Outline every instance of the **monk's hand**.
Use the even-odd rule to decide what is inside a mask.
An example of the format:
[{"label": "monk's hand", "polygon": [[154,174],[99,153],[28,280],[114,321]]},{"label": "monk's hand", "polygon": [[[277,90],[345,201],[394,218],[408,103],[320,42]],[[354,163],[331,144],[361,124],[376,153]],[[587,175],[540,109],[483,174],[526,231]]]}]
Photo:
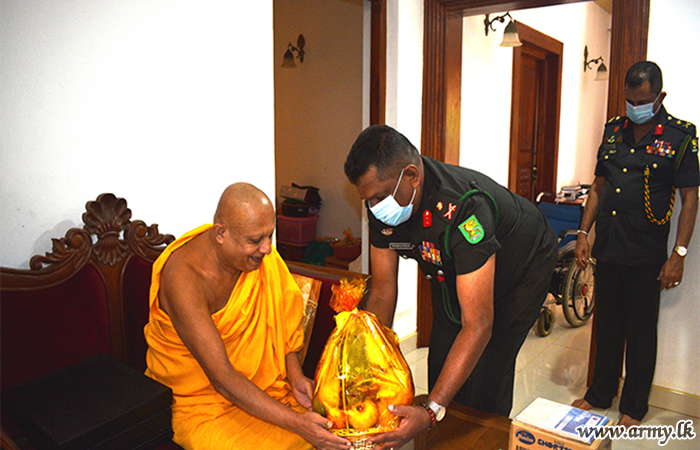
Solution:
[{"label": "monk's hand", "polygon": [[311,410],[312,406],[313,390],[313,381],[305,376],[302,376],[295,380],[290,380],[290,385],[291,385],[294,396],[301,406],[302,406],[308,410]]},{"label": "monk's hand", "polygon": [[429,429],[432,424],[431,417],[424,407],[417,406],[390,405],[388,410],[401,419],[398,429],[385,433],[376,435],[369,438],[369,442],[376,445],[383,443],[383,449],[397,449],[404,445],[421,432]]},{"label": "monk's hand", "polygon": [[353,446],[349,440],[336,435],[329,431],[332,426],[332,422],[328,419],[314,412],[306,412],[297,415],[297,422],[294,431],[319,450],[353,450]]}]

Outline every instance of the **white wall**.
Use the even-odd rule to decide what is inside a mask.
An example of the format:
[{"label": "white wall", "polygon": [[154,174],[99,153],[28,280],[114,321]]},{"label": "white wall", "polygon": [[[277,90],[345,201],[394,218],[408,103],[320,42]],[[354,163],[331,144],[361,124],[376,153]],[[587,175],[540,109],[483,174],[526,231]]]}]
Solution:
[{"label": "white wall", "polygon": [[[423,28],[423,1],[389,0],[387,4],[388,21],[387,26],[387,80],[386,123],[404,134],[420,151],[421,135]],[[418,268],[416,261],[400,259],[398,286],[399,290],[397,306],[393,328],[401,339],[416,331],[417,315],[416,299]]]},{"label": "white wall", "polygon": [[[559,187],[580,182],[589,184],[593,178],[596,151],[599,145],[606,117],[607,83],[594,81],[595,70],[583,72],[583,54],[585,44],[589,49],[589,60],[600,56],[609,61],[611,15],[592,2],[570,4],[510,12],[514,19],[563,43],[562,80],[559,155],[557,183]],[[507,187],[508,180],[513,49],[499,46],[505,25],[494,21],[495,32],[484,33],[484,15],[463,18],[463,54],[460,164],[485,173]],[[491,14],[491,18],[503,13]]]},{"label": "white wall", "polygon": [[[363,128],[363,22],[364,6],[362,0],[274,0],[275,28],[275,111],[276,175],[277,189],[293,184],[318,186],[323,201],[317,225],[317,237],[344,238],[343,231],[349,227],[356,238],[361,235],[362,206],[357,191],[347,180],[343,171],[344,162],[354,141]],[[304,35],[306,43],[304,63],[298,61],[295,69],[280,68],[282,57],[290,41],[294,46],[300,32]]]},{"label": "white wall", "polygon": [[0,95],[2,99],[0,141],[0,265],[26,268],[30,256],[51,250],[50,237],[61,236],[68,228],[79,225],[85,203],[105,191],[126,198],[135,218],[160,225],[160,231],[177,235],[211,220],[218,197],[227,185],[240,180],[254,183],[274,199],[273,61],[272,2],[232,2],[224,0],[126,0],[117,2],[24,0],[0,0]]},{"label": "white wall", "polygon": [[[700,345],[700,305],[698,301],[700,288],[700,218],[699,216],[685,263],[685,271],[682,284],[677,288],[662,293],[659,326],[659,344],[654,385],[668,389],[700,396],[700,354],[697,349]],[[685,43],[700,42],[700,32],[696,25],[700,16],[700,4],[695,0],[652,0],[650,11],[649,40],[647,58],[662,67],[664,81],[664,89],[668,94],[663,103],[670,114],[698,125],[700,121],[697,105],[699,98],[697,84],[698,52],[696,47],[687,47]],[[672,229],[669,241],[669,251],[674,245],[680,202],[678,202],[672,220]],[[673,24],[672,40],[669,40],[669,24]]]}]

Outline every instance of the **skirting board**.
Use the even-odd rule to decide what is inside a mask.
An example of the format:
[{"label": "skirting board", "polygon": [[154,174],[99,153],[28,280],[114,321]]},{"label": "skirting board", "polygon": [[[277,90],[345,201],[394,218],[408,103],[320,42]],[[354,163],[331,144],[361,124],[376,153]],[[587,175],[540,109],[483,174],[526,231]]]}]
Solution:
[{"label": "skirting board", "polygon": [[700,418],[700,398],[697,396],[657,386],[652,386],[648,403],[652,406],[698,418]]},{"label": "skirting board", "polygon": [[[655,407],[697,418],[700,418],[700,397],[695,395],[658,386],[652,385],[649,398],[649,405]],[[620,378],[620,387],[618,392],[622,392],[622,387],[624,383],[624,378]]]}]

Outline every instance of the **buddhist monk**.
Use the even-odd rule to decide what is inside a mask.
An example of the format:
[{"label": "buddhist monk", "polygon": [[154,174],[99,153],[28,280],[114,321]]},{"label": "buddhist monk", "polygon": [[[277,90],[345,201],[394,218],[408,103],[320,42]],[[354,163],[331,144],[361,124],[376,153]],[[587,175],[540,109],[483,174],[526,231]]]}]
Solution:
[{"label": "buddhist monk", "polygon": [[150,293],[149,321],[144,330],[148,344],[146,374],[173,389],[173,441],[188,450],[258,449],[352,449],[351,442],[328,432],[332,422],[310,410],[314,382],[304,376],[297,353],[303,344],[302,314],[303,302],[300,291],[271,241],[275,226],[275,211],[268,197],[253,185],[238,182],[228,187],[219,201],[213,224],[204,225],[186,234],[167,247],[154,265]]}]

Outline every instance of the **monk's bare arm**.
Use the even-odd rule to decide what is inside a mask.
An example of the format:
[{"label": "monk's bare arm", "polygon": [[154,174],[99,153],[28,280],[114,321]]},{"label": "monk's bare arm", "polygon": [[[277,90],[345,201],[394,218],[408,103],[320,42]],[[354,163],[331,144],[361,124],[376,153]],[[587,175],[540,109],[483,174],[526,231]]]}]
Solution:
[{"label": "monk's bare arm", "polygon": [[313,392],[314,385],[312,380],[308,378],[304,375],[298,352],[292,352],[286,355],[286,359],[287,377],[292,388],[295,397],[302,407],[310,410],[312,406]]},{"label": "monk's bare arm", "polygon": [[201,366],[214,387],[222,396],[248,413],[267,422],[275,424],[298,434],[318,448],[341,449],[348,447],[348,441],[328,432],[329,421],[319,415],[311,413],[300,414],[269,396],[244,376],[235,370],[228,359],[224,344],[212,320],[206,299],[206,292],[198,286],[197,275],[193,272],[174,265],[169,268],[167,264],[162,274],[159,298],[162,308],[169,316],[179,336]]}]

